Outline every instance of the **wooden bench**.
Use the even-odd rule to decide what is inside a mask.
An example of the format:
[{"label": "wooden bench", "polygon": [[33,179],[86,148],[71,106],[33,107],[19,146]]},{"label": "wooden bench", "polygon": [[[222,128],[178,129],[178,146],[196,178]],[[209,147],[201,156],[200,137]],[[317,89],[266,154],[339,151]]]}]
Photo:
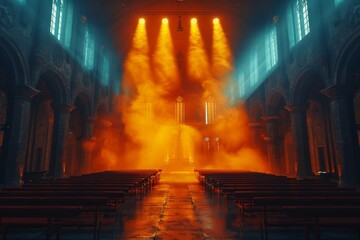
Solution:
[{"label": "wooden bench", "polygon": [[[1,225],[5,230],[9,228],[17,226],[26,227],[47,227],[47,239],[50,239],[54,227],[58,229],[62,227],[94,226],[94,239],[99,238],[101,216],[110,212],[115,214],[114,217],[116,218],[119,203],[124,202],[126,196],[130,196],[134,192],[147,190],[153,186],[160,178],[160,170],[141,170],[139,171],[109,172],[96,173],[62,179],[50,179],[40,182],[29,181],[19,188],[3,188],[0,192],[0,211]],[[59,230],[57,230],[57,237],[60,238]]]}]

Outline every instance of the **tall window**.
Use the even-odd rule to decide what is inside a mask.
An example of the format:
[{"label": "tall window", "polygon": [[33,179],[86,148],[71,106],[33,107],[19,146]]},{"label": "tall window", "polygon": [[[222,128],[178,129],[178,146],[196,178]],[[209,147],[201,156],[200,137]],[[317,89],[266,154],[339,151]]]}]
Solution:
[{"label": "tall window", "polygon": [[104,57],[102,71],[103,72],[102,75],[102,83],[106,86],[108,86],[109,82],[109,61],[107,57]]},{"label": "tall window", "polygon": [[175,114],[176,122],[179,124],[184,124],[185,122],[185,105],[183,101],[183,98],[179,96],[176,100],[175,110]]},{"label": "tall window", "polygon": [[266,35],[265,38],[265,42],[266,62],[266,71],[268,71],[273,67],[275,66],[278,60],[278,54],[277,41],[276,28],[277,27],[273,26]]},{"label": "tall window", "polygon": [[335,6],[339,6],[343,1],[344,0],[334,0]]},{"label": "tall window", "polygon": [[258,47],[255,47],[255,49],[252,57],[250,61],[250,84],[251,86],[255,85],[255,84],[258,80],[259,75],[258,68]]},{"label": "tall window", "polygon": [[214,98],[211,96],[209,96],[206,101],[205,104],[205,123],[206,125],[210,124],[214,124],[215,123],[216,111],[216,104]]},{"label": "tall window", "polygon": [[85,34],[85,41],[84,52],[84,62],[85,66],[89,69],[92,69],[94,64],[94,40],[90,34],[88,29],[86,29]]},{"label": "tall window", "polygon": [[64,10],[64,0],[52,0],[52,9],[50,27],[50,32],[59,40],[61,40],[62,29],[62,25]]},{"label": "tall window", "polygon": [[72,1],[67,1],[66,4],[66,17],[64,18],[65,22],[65,26],[63,40],[65,47],[70,48],[71,44],[72,29],[73,19],[73,10]]},{"label": "tall window", "polygon": [[308,1],[306,0],[295,0],[290,3],[287,14],[288,25],[288,29],[289,37],[290,47],[293,47],[310,32],[310,28],[308,10]]},{"label": "tall window", "polygon": [[239,92],[239,97],[241,98],[245,96],[245,81],[244,72],[242,71],[241,70],[238,76],[238,80]]}]

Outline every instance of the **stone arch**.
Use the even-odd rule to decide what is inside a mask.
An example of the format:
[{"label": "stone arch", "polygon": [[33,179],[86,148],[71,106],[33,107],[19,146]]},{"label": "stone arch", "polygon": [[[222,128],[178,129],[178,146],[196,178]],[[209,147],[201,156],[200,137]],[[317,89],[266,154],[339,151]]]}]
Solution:
[{"label": "stone arch", "polygon": [[94,120],[92,116],[92,101],[90,96],[87,92],[83,91],[76,95],[73,105],[75,106],[74,110],[70,114],[69,125],[69,129],[66,142],[67,145],[66,150],[66,158],[65,160],[66,168],[65,175],[73,175],[90,170],[91,157],[91,151],[90,147],[94,141],[93,136],[93,122]]},{"label": "stone arch", "polygon": [[281,89],[276,89],[269,94],[270,97],[268,99],[267,97],[266,112],[269,115],[277,114],[278,111],[286,105],[287,101],[286,95],[284,93]]},{"label": "stone arch", "polygon": [[353,68],[355,63],[357,62],[356,59],[359,59],[360,43],[360,27],[358,27],[358,28],[352,36],[348,38],[348,39],[345,43],[340,50],[335,62],[333,73],[334,79],[334,84],[339,85],[347,85],[352,80],[349,76],[349,72],[351,72],[351,68]]},{"label": "stone arch", "polygon": [[58,72],[58,71],[54,69],[50,68],[44,68],[39,74],[39,75],[36,86],[38,87],[45,84],[51,92],[53,97],[54,103],[63,104],[69,103],[68,102],[68,87],[65,78],[62,73]]},{"label": "stone arch", "polygon": [[4,32],[0,27],[0,52],[2,57],[1,58],[5,55],[7,59],[7,63],[11,70],[11,76],[12,80],[16,80],[11,83],[13,85],[28,85],[28,70],[27,63],[24,56],[22,52],[17,46],[14,40],[10,38],[6,32]]},{"label": "stone arch", "polygon": [[90,93],[85,90],[82,91],[77,93],[74,99],[73,103],[76,107],[81,106],[82,108],[83,115],[90,116],[92,116],[94,113],[94,107],[93,100]]},{"label": "stone arch", "polygon": [[[360,165],[357,160],[359,159],[360,155],[360,70],[360,27],[358,27],[352,36],[350,36],[340,50],[335,63],[333,74],[334,80],[334,84],[333,88],[336,89],[337,98],[329,94],[332,108],[333,127],[336,162],[338,166],[338,171],[341,185],[346,186],[360,185]],[[342,104],[341,107],[336,105]]]},{"label": "stone arch", "polygon": [[101,103],[97,105],[96,111],[96,115],[99,116],[105,116],[109,114],[109,109],[106,105],[105,103]]},{"label": "stone arch", "polygon": [[250,136],[251,140],[250,142],[252,147],[257,150],[257,152],[261,155],[263,159],[267,159],[267,149],[266,142],[264,138],[265,134],[265,126],[263,118],[264,114],[264,107],[263,102],[259,99],[256,100],[249,103],[249,117]]},{"label": "stone arch", "polygon": [[291,122],[289,112],[285,108],[287,104],[286,96],[282,90],[283,89],[276,89],[270,93],[267,102],[266,110],[267,114],[266,120],[267,124],[267,134],[269,138],[268,147],[268,157],[272,164],[274,171],[285,175],[294,176],[295,174],[294,148],[293,139],[291,128]]},{"label": "stone arch", "polygon": [[334,163],[331,132],[331,126],[329,112],[329,105],[326,97],[322,93],[322,91],[325,87],[325,78],[321,71],[318,70],[313,67],[309,67],[309,68],[300,73],[294,85],[291,96],[291,100],[292,104],[305,110],[302,120],[303,130],[305,134],[302,140],[307,142],[303,142],[304,152],[308,152],[310,161],[308,171],[312,174],[317,175],[323,172],[335,172],[336,168]]},{"label": "stone arch", "polygon": [[30,132],[27,162],[25,164],[25,169],[28,171],[47,171],[51,172],[55,165],[61,165],[56,157],[58,149],[63,147],[58,144],[62,137],[62,132],[66,126],[62,122],[61,116],[63,111],[64,106],[67,102],[68,96],[66,83],[64,76],[55,70],[50,68],[43,68],[37,81],[36,88],[40,93],[34,97],[31,106],[31,113]]},{"label": "stone arch", "polygon": [[[23,172],[23,168],[26,152],[26,142],[28,126],[28,110],[30,97],[34,94],[33,89],[27,86],[28,82],[28,70],[24,55],[13,39],[5,32],[0,27],[0,181],[6,185],[15,185],[19,184]],[[22,96],[22,100],[16,100],[16,93]],[[22,130],[24,134],[18,135],[17,132]]]},{"label": "stone arch", "polygon": [[252,102],[250,103],[249,110],[249,115],[250,121],[260,121],[262,116],[263,114],[264,116],[264,108],[263,104],[260,100],[256,100],[258,101]]},{"label": "stone arch", "polygon": [[321,72],[317,69],[313,67],[308,67],[310,68],[305,69],[301,72],[299,74],[295,81],[291,91],[290,98],[290,102],[295,105],[307,104],[306,103],[306,99],[308,95],[308,90],[315,87],[317,92],[324,88],[324,78]]}]

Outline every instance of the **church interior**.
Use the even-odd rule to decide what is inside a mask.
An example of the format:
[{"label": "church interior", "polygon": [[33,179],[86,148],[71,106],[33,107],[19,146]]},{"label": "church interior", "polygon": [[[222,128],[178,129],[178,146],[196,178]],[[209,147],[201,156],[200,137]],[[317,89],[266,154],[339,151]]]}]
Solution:
[{"label": "church interior", "polygon": [[38,239],[86,240],[91,239],[324,239],[345,240],[360,239],[360,0],[0,0],[0,238],[13,240]]}]

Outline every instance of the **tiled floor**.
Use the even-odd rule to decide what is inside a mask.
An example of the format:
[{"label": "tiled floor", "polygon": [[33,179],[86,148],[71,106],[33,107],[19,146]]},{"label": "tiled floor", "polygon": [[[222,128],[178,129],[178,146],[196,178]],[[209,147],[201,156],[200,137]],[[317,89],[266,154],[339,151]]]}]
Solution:
[{"label": "tiled floor", "polygon": [[[242,239],[246,240],[261,239],[261,232],[258,224],[247,225],[244,231],[237,216],[238,210],[234,205],[223,200],[219,200],[217,196],[205,192],[198,183],[193,172],[163,172],[160,181],[153,190],[142,199],[135,202],[130,200],[122,206],[118,216],[118,220],[116,225],[103,225],[99,238],[104,240],[117,239],[208,239]],[[269,239],[280,240],[290,240],[304,239],[304,235],[302,229],[289,230],[288,231],[272,229],[269,234]],[[61,240],[85,240],[92,239],[93,234],[91,229],[75,229],[71,230],[62,230]],[[7,239],[18,240],[32,239],[35,240],[45,239],[45,235],[37,231],[12,231]],[[345,240],[358,239],[357,233],[353,232],[339,232],[332,231],[322,234],[322,239]]]}]

